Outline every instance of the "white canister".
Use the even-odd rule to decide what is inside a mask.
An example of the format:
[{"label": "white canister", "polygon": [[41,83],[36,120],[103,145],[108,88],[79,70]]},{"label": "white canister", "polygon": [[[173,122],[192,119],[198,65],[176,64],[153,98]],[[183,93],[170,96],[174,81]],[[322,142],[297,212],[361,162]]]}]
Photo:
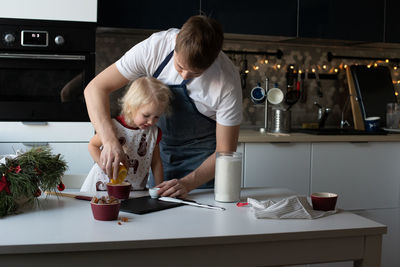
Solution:
[{"label": "white canister", "polygon": [[238,202],[240,199],[241,182],[242,172],[242,154],[239,152],[217,152],[216,155],[215,180],[215,200],[221,202]]}]

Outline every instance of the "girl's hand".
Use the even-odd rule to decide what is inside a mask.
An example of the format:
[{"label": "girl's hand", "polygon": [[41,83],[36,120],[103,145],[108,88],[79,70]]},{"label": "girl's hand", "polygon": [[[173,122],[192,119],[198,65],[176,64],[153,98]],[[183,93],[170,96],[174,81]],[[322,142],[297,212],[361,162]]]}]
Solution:
[{"label": "girl's hand", "polygon": [[158,192],[159,195],[165,197],[179,197],[183,198],[187,197],[188,191],[189,193],[188,186],[180,179],[173,179],[171,180],[162,182],[162,183],[156,186],[161,189]]}]

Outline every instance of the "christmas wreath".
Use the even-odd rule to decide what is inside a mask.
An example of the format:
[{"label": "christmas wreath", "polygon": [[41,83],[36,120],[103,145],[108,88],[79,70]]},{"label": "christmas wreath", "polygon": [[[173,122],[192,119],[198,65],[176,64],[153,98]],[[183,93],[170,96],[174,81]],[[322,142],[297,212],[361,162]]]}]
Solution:
[{"label": "christmas wreath", "polygon": [[25,203],[33,201],[40,196],[42,191],[54,191],[57,189],[61,192],[65,187],[61,179],[67,168],[67,164],[60,154],[53,155],[49,147],[35,147],[26,152],[18,154],[12,157],[6,157],[1,160],[0,167],[0,217],[15,213],[18,208],[18,200],[25,199]]}]

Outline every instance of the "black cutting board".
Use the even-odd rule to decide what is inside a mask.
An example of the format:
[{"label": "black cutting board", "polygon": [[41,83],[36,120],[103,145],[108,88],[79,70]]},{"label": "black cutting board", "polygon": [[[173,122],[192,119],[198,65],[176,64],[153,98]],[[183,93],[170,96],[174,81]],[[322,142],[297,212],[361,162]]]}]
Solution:
[{"label": "black cutting board", "polygon": [[182,203],[178,203],[161,201],[157,199],[153,199],[149,196],[145,196],[143,197],[133,198],[121,201],[120,211],[128,212],[136,214],[144,214],[148,213],[162,210],[176,207],[184,205]]}]

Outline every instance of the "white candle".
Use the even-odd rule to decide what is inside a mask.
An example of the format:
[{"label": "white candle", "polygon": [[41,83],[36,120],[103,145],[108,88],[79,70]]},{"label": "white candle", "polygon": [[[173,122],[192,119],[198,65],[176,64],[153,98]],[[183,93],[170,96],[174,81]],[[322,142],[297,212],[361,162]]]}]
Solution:
[{"label": "white candle", "polygon": [[215,200],[221,202],[236,202],[240,200],[241,179],[242,167],[242,157],[241,153],[237,152],[217,152],[216,158],[215,181]]}]

